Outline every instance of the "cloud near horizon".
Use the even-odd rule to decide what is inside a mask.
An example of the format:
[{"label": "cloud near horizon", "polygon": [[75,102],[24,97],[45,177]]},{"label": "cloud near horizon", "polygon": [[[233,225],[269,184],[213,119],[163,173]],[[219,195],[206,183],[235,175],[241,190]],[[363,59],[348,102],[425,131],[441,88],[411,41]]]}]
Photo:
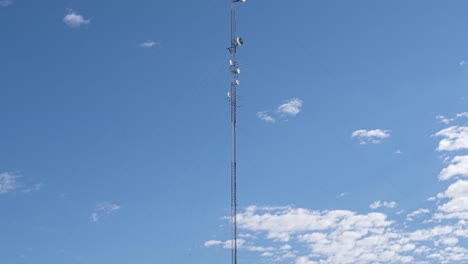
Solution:
[{"label": "cloud near horizon", "polygon": [[[440,263],[468,263],[468,156],[459,155],[449,160],[448,166],[440,170],[439,181],[455,180],[445,190],[428,199],[425,206],[406,214],[402,210],[398,212],[391,211],[387,213],[377,212],[357,212],[349,210],[315,210],[290,206],[250,206],[238,212],[238,230],[244,235],[238,249],[258,252],[260,258],[269,263],[322,264],[336,264],[413,263],[417,264]],[[440,131],[435,135],[443,137],[436,151],[467,151],[465,127],[451,127]],[[371,210],[382,207],[393,208],[397,206],[396,202],[376,201],[369,206]],[[391,136],[384,131],[370,133],[365,129],[355,135],[375,136],[379,139]],[[205,247],[228,247],[229,241],[212,240],[205,243]]]}]

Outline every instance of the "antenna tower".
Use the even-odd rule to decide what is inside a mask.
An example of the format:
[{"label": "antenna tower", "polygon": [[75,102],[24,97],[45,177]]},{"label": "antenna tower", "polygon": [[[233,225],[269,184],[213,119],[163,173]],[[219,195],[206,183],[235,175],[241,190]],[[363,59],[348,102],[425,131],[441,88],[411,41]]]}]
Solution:
[{"label": "antenna tower", "polygon": [[237,94],[236,88],[240,83],[238,79],[240,72],[239,66],[236,59],[236,55],[237,47],[243,45],[243,39],[237,36],[236,29],[236,7],[237,3],[243,3],[247,0],[230,0],[231,8],[231,44],[228,49],[231,55],[229,70],[231,74],[231,88],[229,93],[231,110],[231,226],[231,233],[232,237],[231,242],[231,264],[237,264],[237,193],[236,150],[236,128]]}]

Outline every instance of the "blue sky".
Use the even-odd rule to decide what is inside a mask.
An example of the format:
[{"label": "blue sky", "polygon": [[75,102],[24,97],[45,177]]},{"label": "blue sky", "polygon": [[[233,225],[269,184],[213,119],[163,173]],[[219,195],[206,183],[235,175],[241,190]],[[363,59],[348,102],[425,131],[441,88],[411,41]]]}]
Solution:
[{"label": "blue sky", "polygon": [[[10,264],[119,263],[221,263],[230,261],[229,239],[230,125],[227,95],[229,88],[229,1],[40,1],[0,0],[0,262]],[[239,263],[313,264],[318,263],[467,263],[468,257],[468,80],[467,1],[284,1],[248,1],[238,8],[238,31],[246,43],[237,54],[241,66],[238,121]]]}]

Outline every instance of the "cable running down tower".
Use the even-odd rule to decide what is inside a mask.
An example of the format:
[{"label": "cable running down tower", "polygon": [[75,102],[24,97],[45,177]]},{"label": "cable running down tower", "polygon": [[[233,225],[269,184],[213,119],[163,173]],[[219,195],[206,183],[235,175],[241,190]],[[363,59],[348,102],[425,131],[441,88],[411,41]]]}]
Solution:
[{"label": "cable running down tower", "polygon": [[228,94],[230,99],[231,113],[231,226],[231,264],[237,264],[237,194],[236,153],[236,128],[237,94],[236,88],[240,83],[238,79],[240,72],[239,66],[236,59],[236,55],[237,47],[243,45],[243,39],[237,36],[236,31],[236,7],[237,3],[243,3],[247,0],[230,0],[231,6],[231,45],[228,49],[231,55],[229,70],[231,74],[231,88]]}]

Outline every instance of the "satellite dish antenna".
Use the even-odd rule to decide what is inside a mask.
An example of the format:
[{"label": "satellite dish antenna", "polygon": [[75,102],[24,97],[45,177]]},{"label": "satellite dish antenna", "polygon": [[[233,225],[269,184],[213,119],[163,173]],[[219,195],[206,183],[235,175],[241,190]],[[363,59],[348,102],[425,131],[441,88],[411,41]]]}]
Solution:
[{"label": "satellite dish antenna", "polygon": [[231,92],[228,92],[227,95],[229,97],[231,97]]},{"label": "satellite dish antenna", "polygon": [[237,75],[238,74],[240,74],[240,69],[238,67],[236,70]]},{"label": "satellite dish antenna", "polygon": [[244,43],[243,39],[241,37],[237,37],[236,40],[237,44],[240,46],[242,46]]},{"label": "satellite dish antenna", "polygon": [[234,66],[234,61],[233,60],[229,60],[229,64],[232,66]]},{"label": "satellite dish antenna", "polygon": [[240,85],[240,81],[238,80],[236,80],[235,83],[236,85]]}]

